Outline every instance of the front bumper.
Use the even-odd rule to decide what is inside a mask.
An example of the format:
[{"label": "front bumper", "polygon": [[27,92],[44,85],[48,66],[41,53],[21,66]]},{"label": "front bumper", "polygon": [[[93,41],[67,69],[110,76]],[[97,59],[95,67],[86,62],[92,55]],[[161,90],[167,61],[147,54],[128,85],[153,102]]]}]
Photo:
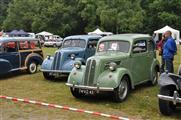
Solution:
[{"label": "front bumper", "polygon": [[179,95],[177,91],[174,91],[174,93],[173,97],[169,96],[160,95],[159,93],[158,98],[163,100],[170,101],[174,103],[176,106],[176,103],[181,103],[181,97],[180,99]]},{"label": "front bumper", "polygon": [[68,74],[72,71],[60,70],[51,70],[41,69],[39,70],[43,72],[54,73],[68,73]]},{"label": "front bumper", "polygon": [[114,91],[114,88],[106,87],[97,87],[99,86],[95,87],[91,86],[77,85],[72,84],[68,83],[65,84],[68,86],[74,88],[84,89],[89,90],[94,90],[98,92],[101,91]]}]

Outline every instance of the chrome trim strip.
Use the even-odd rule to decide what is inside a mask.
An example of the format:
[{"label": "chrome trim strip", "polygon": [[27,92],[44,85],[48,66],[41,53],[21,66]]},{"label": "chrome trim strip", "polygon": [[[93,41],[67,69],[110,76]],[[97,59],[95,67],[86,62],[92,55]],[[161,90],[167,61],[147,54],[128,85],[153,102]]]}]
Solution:
[{"label": "chrome trim strip", "polygon": [[87,86],[79,85],[75,85],[68,83],[66,83],[67,86],[77,88],[84,89],[93,90],[106,91],[114,91],[114,88],[104,87],[99,87]]},{"label": "chrome trim strip", "polygon": [[70,73],[72,71],[59,70],[52,70],[40,69],[40,71],[44,72],[57,73]]}]

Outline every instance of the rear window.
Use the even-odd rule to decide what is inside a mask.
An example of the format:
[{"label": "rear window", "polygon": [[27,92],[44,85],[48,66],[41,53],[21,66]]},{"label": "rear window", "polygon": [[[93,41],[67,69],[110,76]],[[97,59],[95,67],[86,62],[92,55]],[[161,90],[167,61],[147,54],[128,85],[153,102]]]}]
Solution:
[{"label": "rear window", "polygon": [[20,41],[19,44],[19,50],[26,50],[35,49],[39,49],[40,47],[40,43],[37,41]]}]

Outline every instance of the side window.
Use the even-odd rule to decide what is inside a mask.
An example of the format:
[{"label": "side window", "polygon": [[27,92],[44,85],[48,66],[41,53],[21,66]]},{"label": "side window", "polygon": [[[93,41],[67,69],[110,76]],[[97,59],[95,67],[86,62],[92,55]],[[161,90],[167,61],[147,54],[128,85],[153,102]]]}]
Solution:
[{"label": "side window", "polygon": [[40,48],[40,43],[37,41],[20,41],[19,46],[19,50],[25,50],[36,49]]},{"label": "side window", "polygon": [[19,50],[25,50],[29,49],[29,45],[28,41],[20,41],[19,44]]},{"label": "side window", "polygon": [[96,49],[98,41],[98,39],[92,39],[88,41],[88,46],[86,46],[90,49]]},{"label": "side window", "polygon": [[142,53],[147,51],[147,47],[146,40],[138,40],[140,41],[136,41],[133,45],[133,53]]},{"label": "side window", "polygon": [[17,52],[17,42],[8,42],[3,44],[4,48],[3,46],[4,52]]}]

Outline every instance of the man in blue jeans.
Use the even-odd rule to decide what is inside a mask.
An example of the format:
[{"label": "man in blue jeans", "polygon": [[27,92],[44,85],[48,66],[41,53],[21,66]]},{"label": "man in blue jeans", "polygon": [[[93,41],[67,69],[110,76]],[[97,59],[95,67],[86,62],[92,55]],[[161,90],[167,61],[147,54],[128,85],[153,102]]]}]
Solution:
[{"label": "man in blue jeans", "polygon": [[166,69],[169,73],[173,73],[174,71],[173,63],[174,57],[175,53],[176,55],[177,50],[176,43],[174,39],[173,39],[171,35],[172,35],[171,31],[166,31],[165,34],[166,41],[163,47],[163,58],[165,62],[166,68]]}]

